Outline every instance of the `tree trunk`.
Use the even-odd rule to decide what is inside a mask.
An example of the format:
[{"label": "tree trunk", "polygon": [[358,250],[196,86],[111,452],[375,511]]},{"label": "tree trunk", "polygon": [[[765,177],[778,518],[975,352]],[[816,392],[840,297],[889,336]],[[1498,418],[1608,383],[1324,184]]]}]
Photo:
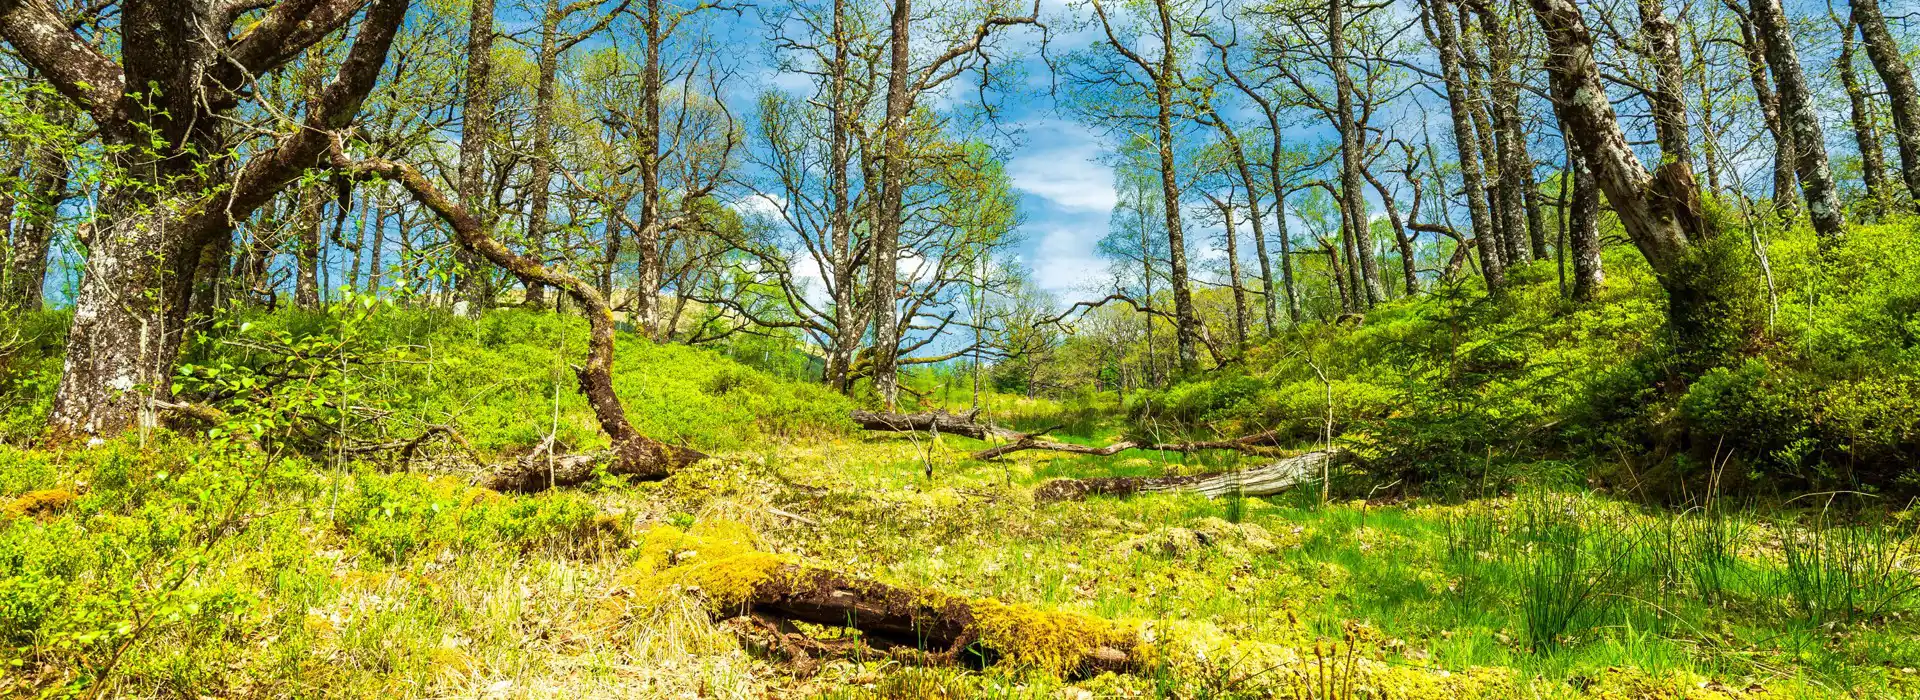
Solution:
[{"label": "tree trunk", "polygon": [[624,232],[622,228],[622,210],[625,205],[618,196],[608,197],[605,206],[603,226],[605,234],[605,249],[597,270],[597,289],[605,297],[611,300],[614,295],[614,278],[619,259]]},{"label": "tree trunk", "polygon": [[1852,22],[1859,28],[1870,61],[1886,88],[1901,164],[1901,175],[1910,195],[1916,202],[1920,202],[1920,93],[1902,52],[1892,37],[1877,0],[1850,0]]},{"label": "tree trunk", "polygon": [[1869,204],[1867,210],[1874,215],[1883,214],[1892,197],[1885,158],[1878,130],[1866,91],[1855,72],[1852,27],[1848,25],[1844,30],[1847,34],[1842,40],[1840,53],[1836,59],[1835,69],[1849,98],[1850,113],[1856,145],[1861,159],[1862,178]]},{"label": "tree trunk", "polygon": [[1246,299],[1239,253],[1237,229],[1233,214],[1234,206],[1231,189],[1226,200],[1213,197],[1210,193],[1202,192],[1221,214],[1229,277],[1229,287],[1233,302],[1234,331],[1237,351],[1243,355],[1246,347],[1249,314]]},{"label": "tree trunk", "polygon": [[1386,300],[1377,264],[1371,230],[1366,217],[1367,208],[1361,182],[1366,148],[1365,131],[1354,117],[1354,88],[1349,71],[1346,41],[1346,12],[1348,0],[1328,0],[1329,64],[1335,81],[1336,99],[1336,125],[1340,133],[1342,158],[1341,190],[1344,197],[1343,208],[1349,209],[1361,283],[1367,309]]},{"label": "tree trunk", "polygon": [[1792,132],[1796,148],[1795,168],[1813,227],[1823,251],[1845,237],[1845,223],[1830,169],[1823,135],[1810,91],[1779,0],[1751,0],[1752,16],[1756,28],[1766,39],[1766,57],[1778,88],[1784,126]]},{"label": "tree trunk", "polygon": [[1226,139],[1228,147],[1232,151],[1233,165],[1243,187],[1248,194],[1249,213],[1262,284],[1264,319],[1267,336],[1276,334],[1275,314],[1277,302],[1274,287],[1274,278],[1269,257],[1262,213],[1257,189],[1258,185],[1244,150],[1244,146],[1237,134],[1225,119],[1216,115],[1216,124]]},{"label": "tree trunk", "polygon": [[[879,657],[902,662],[952,664],[972,660],[985,664],[1005,660],[1020,667],[1069,678],[1094,676],[1106,672],[1142,672],[1153,664],[1152,647],[1129,627],[1078,614],[1049,612],[1001,602],[898,587],[795,561],[793,557],[755,551],[749,542],[736,539],[739,529],[720,527],[704,530],[697,524],[690,535],[671,528],[650,532],[647,541],[668,546],[667,556],[642,560],[638,570],[650,583],[646,588],[701,591],[712,617],[722,619],[752,646],[774,656],[784,656],[803,675],[815,668],[815,656]],[[859,635],[824,641],[807,635],[781,632],[783,621],[859,630]],[[747,572],[724,582],[714,572]]]},{"label": "tree trunk", "polygon": [[1572,180],[1571,200],[1567,220],[1568,240],[1573,266],[1573,280],[1571,297],[1576,301],[1587,302],[1596,298],[1604,283],[1600,236],[1597,227],[1600,194],[1597,190],[1593,174],[1585,158],[1574,148],[1569,148],[1569,158]]},{"label": "tree trunk", "polygon": [[1735,5],[1734,9],[1739,13],[1743,49],[1751,83],[1767,129],[1774,138],[1775,146],[1773,169],[1773,203],[1776,213],[1783,219],[1791,219],[1797,207],[1795,164],[1797,148],[1792,131],[1784,127],[1781,117],[1780,104],[1767,74],[1766,51],[1766,40],[1754,27],[1748,15]]},{"label": "tree trunk", "polygon": [[26,311],[37,311],[43,307],[43,289],[48,268],[48,257],[59,208],[67,197],[69,163],[66,157],[48,143],[38,148],[26,180],[25,198],[14,205],[10,253],[11,259],[6,279],[8,286],[0,300],[0,306]]},{"label": "tree trunk", "polygon": [[[1169,245],[1170,279],[1175,309],[1176,340],[1179,366],[1184,373],[1197,368],[1197,347],[1198,323],[1192,302],[1182,220],[1180,187],[1176,170],[1174,135],[1171,114],[1174,108],[1172,77],[1166,77],[1175,67],[1175,53],[1168,37],[1162,64],[1163,77],[1155,81],[1157,110],[1156,133],[1164,205],[1163,207]],[[1164,31],[1172,32],[1169,11],[1162,4],[1160,12]]]},{"label": "tree trunk", "polygon": [[1250,469],[1171,477],[1110,477],[1079,479],[1055,479],[1035,489],[1034,500],[1042,503],[1083,500],[1089,496],[1123,497],[1152,493],[1196,493],[1209,498],[1238,496],[1257,497],[1276,495],[1321,477],[1328,468],[1352,460],[1351,454],[1341,450],[1309,452]]},{"label": "tree trunk", "polygon": [[958,435],[984,440],[990,438],[1018,440],[1029,435],[975,420],[980,412],[976,409],[958,415],[941,410],[928,413],[906,414],[857,410],[851,412],[850,417],[854,423],[867,430],[885,432],[925,432]]},{"label": "tree trunk", "polygon": [[1493,225],[1483,180],[1480,159],[1480,143],[1474,127],[1470,94],[1463,73],[1457,35],[1447,0],[1427,0],[1425,16],[1430,38],[1439,53],[1452,121],[1459,168],[1468,202],[1469,213],[1475,237],[1481,241],[1482,270],[1490,290],[1496,293],[1505,286],[1504,266],[1497,247],[1485,244]]},{"label": "tree trunk", "polygon": [[[491,84],[495,0],[472,0],[469,18],[466,76],[457,180],[457,195],[462,205],[486,223],[494,218],[487,212],[487,156],[492,136],[492,112],[494,108]],[[477,316],[491,300],[482,259],[463,247],[456,249],[456,297],[465,303],[468,316]]]},{"label": "tree trunk", "polygon": [[851,191],[852,135],[856,114],[850,103],[848,69],[853,58],[852,39],[848,36],[846,0],[835,0],[832,21],[833,60],[829,67],[828,99],[829,105],[829,150],[827,168],[828,221],[830,249],[825,257],[832,268],[832,284],[829,290],[833,306],[834,326],[827,350],[826,379],[841,394],[851,394],[854,385],[851,374],[854,357],[865,327],[859,312],[859,296],[856,290],[856,253],[852,230],[854,202]]},{"label": "tree trunk", "polygon": [[911,0],[895,0],[889,38],[890,62],[883,142],[881,199],[872,252],[872,310],[874,334],[873,385],[884,407],[890,410],[896,405],[898,392],[897,361],[900,339],[897,315],[899,238],[908,173],[908,123],[911,116],[910,91],[910,50]]},{"label": "tree trunk", "polygon": [[645,153],[639,163],[640,192],[640,218],[635,231],[638,262],[635,305],[636,322],[644,334],[657,340],[662,337],[660,299],[664,275],[660,171],[661,103],[662,99],[661,44],[664,39],[660,0],[648,0],[646,13],[642,18],[642,31],[647,37],[642,69],[642,119],[639,148]]},{"label": "tree trunk", "polygon": [[296,271],[295,302],[300,308],[313,309],[319,306],[319,281],[318,274],[321,233],[327,201],[324,187],[318,183],[310,183],[300,191],[300,212],[296,232],[295,251]]},{"label": "tree trunk", "polygon": [[[555,99],[559,55],[558,36],[562,10],[559,0],[547,0],[540,26],[540,42],[536,62],[537,77],[531,124],[532,134],[531,172],[528,184],[529,211],[526,220],[526,248],[535,260],[545,260],[546,243],[553,173],[553,139]],[[525,303],[534,308],[544,308],[546,304],[546,291],[542,285],[535,283],[526,286]]]},{"label": "tree trunk", "polygon": [[1526,145],[1519,102],[1519,89],[1514,77],[1514,49],[1503,17],[1490,2],[1476,7],[1488,52],[1492,120],[1496,138],[1500,180],[1499,195],[1499,210],[1506,242],[1505,261],[1514,264],[1545,257],[1544,233],[1540,231],[1534,198],[1533,162]]},{"label": "tree trunk", "polygon": [[1279,245],[1282,290],[1285,296],[1289,321],[1293,324],[1300,322],[1301,312],[1295,281],[1291,235],[1287,220],[1286,199],[1287,192],[1281,173],[1281,159],[1283,154],[1277,113],[1270,112],[1269,117],[1273,132],[1270,174],[1273,186],[1275,227],[1275,236]]},{"label": "tree trunk", "polygon": [[383,205],[376,204],[372,208],[373,235],[369,250],[369,257],[367,279],[367,289],[369,294],[378,294],[381,287],[386,229],[387,211]]}]

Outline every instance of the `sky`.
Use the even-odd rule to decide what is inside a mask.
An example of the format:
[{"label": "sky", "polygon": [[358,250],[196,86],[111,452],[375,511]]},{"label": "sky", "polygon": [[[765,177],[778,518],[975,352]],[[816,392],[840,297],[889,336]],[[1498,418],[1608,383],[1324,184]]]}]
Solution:
[{"label": "sky", "polygon": [[[1101,161],[1111,150],[1099,132],[1061,112],[1052,95],[1052,73],[1040,56],[1041,32],[1028,26],[1006,29],[1000,38],[1005,56],[1018,56],[1026,84],[992,96],[999,110],[995,131],[1012,135],[1002,138],[1008,174],[1021,197],[1021,241],[1014,252],[1036,284],[1060,299],[1080,298],[1103,286],[1107,265],[1096,253],[1097,242],[1106,234],[1110,213],[1117,199],[1109,166]],[[751,12],[724,21],[718,29],[732,45],[761,47],[755,54],[737,53],[739,60],[756,64],[742,69],[755,77],[739,85],[728,101],[751,119],[754,98],[765,89],[782,89],[804,94],[812,88],[805,76],[777,72],[765,57],[765,29],[759,17]],[[1074,22],[1064,0],[1042,0],[1041,17],[1050,27],[1047,52],[1056,58],[1090,43],[1096,36]],[[922,101],[942,106],[979,99],[971,75],[945,85],[940,94],[925,96]]]}]

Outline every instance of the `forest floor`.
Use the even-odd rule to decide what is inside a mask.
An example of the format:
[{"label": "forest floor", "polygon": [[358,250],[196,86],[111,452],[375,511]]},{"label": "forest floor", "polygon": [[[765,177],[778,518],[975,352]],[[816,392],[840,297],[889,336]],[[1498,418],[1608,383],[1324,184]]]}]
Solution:
[{"label": "forest floor", "polygon": [[[859,433],[845,419],[852,403],[805,380],[784,380],[705,350],[627,340],[616,365],[623,400],[643,432],[695,445],[714,456],[659,482],[602,481],[526,496],[471,487],[475,475],[551,435],[581,451],[604,439],[564,373],[583,336],[580,323],[544,314],[496,314],[475,323],[389,310],[378,321],[288,315],[257,318],[238,330],[253,341],[211,347],[182,370],[231,395],[298,358],[366,358],[344,375],[317,374],[226,405],[233,420],[215,430],[155,431],[57,451],[17,446],[43,417],[59,361],[57,335],[16,348],[0,400],[13,434],[0,440],[0,697],[1265,698],[1920,698],[1920,538],[1907,511],[1864,522],[1825,512],[1833,494],[1762,508],[1661,509],[1586,490],[1527,490],[1458,501],[1403,500],[1365,474],[1264,499],[1167,494],[1036,504],[1033,490],[1051,478],[1185,474],[1259,464],[1257,456],[1129,451],[1105,458],[1025,451],[995,462],[969,458],[984,442],[948,435]],[[808,670],[750,649],[712,604],[721,593],[663,585],[644,568],[653,536],[680,530],[932,595],[990,598],[1131,629],[1155,650],[1153,664],[1124,673],[1068,678],[1013,659],[926,668],[883,654],[830,659]],[[1023,431],[1059,425],[1058,439],[1104,444],[1123,429],[1112,404],[1075,408],[990,394],[987,413]],[[367,409],[354,439],[389,445],[385,453],[299,449],[300,441],[352,417],[326,412],[338,396]],[[436,440],[410,460],[389,448],[444,423],[459,423],[467,441]],[[843,629],[800,626],[823,639],[846,639]],[[243,428],[276,438],[234,439]]]},{"label": "forest floor", "polygon": [[[1370,698],[1467,697],[1895,697],[1920,695],[1920,642],[1898,599],[1858,620],[1821,619],[1800,607],[1778,533],[1753,515],[1652,513],[1589,493],[1538,494],[1453,504],[1322,502],[1317,488],[1266,499],[1158,495],[1036,506],[1030,488],[1050,477],[1186,472],[1226,466],[1238,456],[1181,457],[1133,452],[1102,459],[1027,453],[993,464],[965,459],[978,440],[880,435],[795,444],[775,440],[711,460],[662,482],[510,497],[469,488],[461,476],[308,470],[241,458],[183,439],[108,444],[79,459],[9,451],[6,489],[15,503],[4,533],[16,552],[3,591],[17,617],[35,571],[84,568],[87,557],[119,557],[127,580],[68,603],[94,608],[34,644],[65,647],[70,664],[36,664],[59,653],[32,645],[14,649],[0,696],[75,683],[128,696],[725,697],[941,698],[1232,697]],[[719,522],[745,525],[759,547],[861,577],[1127,622],[1168,648],[1166,665],[1149,673],[1068,680],[1008,666],[916,669],[887,658],[830,660],[808,676],[744,650],[689,591],[672,591],[642,614],[612,603],[631,595],[630,545],[662,523],[699,531]],[[1905,540],[1839,544],[1836,536],[1812,556],[1909,556]],[[244,516],[194,506],[265,492]],[[1830,602],[1851,615],[1870,601]]]}]

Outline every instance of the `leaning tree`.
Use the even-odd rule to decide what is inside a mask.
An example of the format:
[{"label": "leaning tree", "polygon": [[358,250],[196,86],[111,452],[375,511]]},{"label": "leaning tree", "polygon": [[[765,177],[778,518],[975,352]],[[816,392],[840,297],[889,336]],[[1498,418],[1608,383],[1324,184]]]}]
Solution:
[{"label": "leaning tree", "polygon": [[[152,405],[165,394],[186,329],[202,253],[232,234],[234,228],[326,155],[330,132],[350,125],[381,73],[388,51],[408,9],[408,0],[130,0],[117,4],[118,16],[80,17],[43,0],[0,0],[0,38],[93,122],[110,175],[100,188],[61,381],[49,421],[56,436],[101,435],[151,420]],[[351,25],[352,40],[331,79],[298,106],[265,104],[272,77]],[[103,13],[108,4],[90,4],[80,12]]]}]

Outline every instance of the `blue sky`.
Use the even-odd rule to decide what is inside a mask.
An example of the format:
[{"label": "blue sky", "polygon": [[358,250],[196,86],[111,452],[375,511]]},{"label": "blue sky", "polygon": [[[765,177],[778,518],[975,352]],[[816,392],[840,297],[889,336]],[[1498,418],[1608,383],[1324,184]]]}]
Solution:
[{"label": "blue sky", "polygon": [[[1050,93],[1052,74],[1039,55],[1041,32],[1035,28],[1016,27],[1001,36],[1005,55],[1019,55],[1027,80],[1022,88],[993,96],[1000,110],[998,130],[1014,135],[1006,145],[1007,171],[1020,194],[1023,223],[1017,255],[1032,273],[1035,283],[1062,299],[1072,299],[1102,285],[1107,265],[1096,253],[1096,242],[1104,235],[1116,196],[1109,167],[1100,161],[1109,149],[1098,132],[1059,112]],[[730,45],[753,46],[757,50],[735,53],[743,74],[756,76],[737,86],[730,100],[743,118],[752,119],[753,99],[763,90],[774,88],[803,92],[812,89],[806,76],[778,74],[767,61],[764,26],[752,11],[720,20],[717,30]],[[1095,36],[1083,28],[1074,32],[1072,12],[1062,0],[1044,0],[1041,14],[1052,30],[1048,52],[1056,58],[1087,45]],[[954,81],[924,100],[943,105],[979,99],[970,75]]]}]

